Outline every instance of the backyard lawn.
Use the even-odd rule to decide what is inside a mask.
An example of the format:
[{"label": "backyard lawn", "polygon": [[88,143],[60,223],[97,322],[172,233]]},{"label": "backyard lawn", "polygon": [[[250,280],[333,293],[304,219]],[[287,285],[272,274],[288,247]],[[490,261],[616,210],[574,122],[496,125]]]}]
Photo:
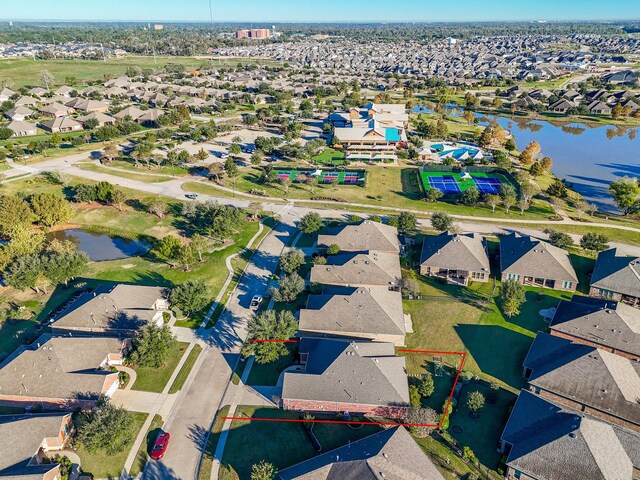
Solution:
[{"label": "backyard lawn", "polygon": [[131,389],[158,393],[162,392],[189,345],[189,342],[177,342],[175,348],[170,352],[164,365],[160,368],[133,366],[138,376]]},{"label": "backyard lawn", "polygon": [[146,419],[148,414],[144,413],[133,412],[135,427],[133,430],[133,434],[128,443],[129,447],[123,449],[123,451],[116,454],[108,454],[104,451],[99,451],[92,453],[86,451],[83,447],[79,447],[75,452],[80,456],[83,471],[91,474],[97,479],[110,477],[119,478],[122,472],[131,445],[134,441]]}]

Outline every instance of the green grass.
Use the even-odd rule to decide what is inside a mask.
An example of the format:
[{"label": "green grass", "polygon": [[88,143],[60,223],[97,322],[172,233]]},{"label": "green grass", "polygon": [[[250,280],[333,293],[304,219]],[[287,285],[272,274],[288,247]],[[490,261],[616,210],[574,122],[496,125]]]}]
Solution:
[{"label": "green grass", "polygon": [[129,474],[134,477],[142,472],[149,458],[148,452],[150,451],[164,422],[161,416],[156,414],[153,419],[151,425],[147,431],[146,440],[139,448],[136,457],[129,473]]},{"label": "green grass", "polygon": [[345,155],[343,151],[341,151],[331,148],[325,148],[322,153],[312,158],[312,160],[315,164],[322,165],[342,165],[345,159]]},{"label": "green grass", "polygon": [[193,348],[190,352],[185,362],[181,368],[172,385],[168,393],[175,393],[182,389],[189,375],[201,352],[202,348],[199,344],[195,344]]},{"label": "green grass", "polygon": [[120,160],[114,160],[108,164],[108,168],[113,168],[124,169],[135,173],[137,172],[152,173],[160,175],[184,176],[189,174],[189,170],[176,165],[164,165],[157,167],[154,166],[150,167],[140,166],[136,167],[134,161]]},{"label": "green grass", "polygon": [[150,175],[123,171],[97,165],[90,163],[79,163],[75,166],[82,170],[106,174],[138,181],[146,183],[160,183],[172,180],[171,177],[156,175]]},{"label": "green grass", "polygon": [[[252,465],[263,460],[273,463],[277,469],[282,469],[313,457],[315,453],[301,423],[274,423],[262,421],[233,421],[223,455],[222,464],[227,467],[228,472],[234,471],[240,480],[249,480]],[[314,431],[325,452],[329,451],[379,431],[379,427],[371,425],[355,430],[345,425],[331,424],[315,424]],[[234,416],[273,418],[298,418],[298,413],[282,411],[278,409],[246,406],[239,406]],[[316,419],[336,417],[316,415]],[[225,478],[235,478],[232,473]]]},{"label": "green grass", "polygon": [[276,361],[264,364],[254,363],[247,379],[247,385],[266,386],[275,386],[282,371],[289,366],[294,364],[297,348],[297,344],[286,344],[289,353],[285,356],[279,357]]},{"label": "green grass", "polygon": [[208,440],[204,450],[200,467],[199,472],[198,480],[210,480],[213,460],[219,437],[221,431],[224,423],[223,417],[227,415],[230,407],[228,405],[221,408],[216,414],[214,422],[212,426]]},{"label": "green grass", "polygon": [[175,347],[170,353],[162,367],[158,368],[137,366],[133,366],[137,374],[136,382],[133,384],[132,389],[136,390],[154,392],[158,393],[162,392],[178,364],[182,356],[190,343],[184,342],[177,342]]},{"label": "green grass", "polygon": [[135,427],[132,436],[129,440],[128,445],[123,451],[116,454],[108,454],[104,451],[99,451],[92,453],[86,451],[83,447],[79,447],[75,452],[80,456],[83,471],[92,474],[94,478],[119,478],[122,472],[127,457],[129,453],[129,448],[133,443],[148,415],[145,413],[132,412]]}]

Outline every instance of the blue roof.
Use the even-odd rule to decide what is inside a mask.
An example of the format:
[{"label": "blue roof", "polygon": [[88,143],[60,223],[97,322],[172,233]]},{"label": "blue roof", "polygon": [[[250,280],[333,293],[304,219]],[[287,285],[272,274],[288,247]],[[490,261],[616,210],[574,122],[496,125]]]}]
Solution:
[{"label": "blue roof", "polygon": [[388,141],[392,142],[396,142],[400,141],[400,137],[399,130],[396,128],[386,128],[385,133],[385,140]]}]

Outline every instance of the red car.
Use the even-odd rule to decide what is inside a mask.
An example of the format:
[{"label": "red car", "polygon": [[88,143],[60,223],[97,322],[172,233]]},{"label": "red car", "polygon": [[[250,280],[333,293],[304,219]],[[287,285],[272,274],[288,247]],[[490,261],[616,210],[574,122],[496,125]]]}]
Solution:
[{"label": "red car", "polygon": [[150,456],[152,460],[157,460],[161,459],[166,451],[169,441],[171,435],[167,432],[160,432],[154,443]]}]

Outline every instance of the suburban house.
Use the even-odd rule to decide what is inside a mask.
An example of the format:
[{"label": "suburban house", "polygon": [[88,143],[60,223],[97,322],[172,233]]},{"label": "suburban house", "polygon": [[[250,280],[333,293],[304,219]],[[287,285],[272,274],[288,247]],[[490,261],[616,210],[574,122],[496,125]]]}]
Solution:
[{"label": "suburban house", "polygon": [[106,125],[111,125],[115,124],[115,119],[109,115],[103,113],[97,112],[93,112],[82,116],[77,117],[77,121],[81,123],[84,128],[84,124],[90,120],[97,120],[97,126],[100,127]]},{"label": "suburban house", "polygon": [[331,451],[322,454],[278,472],[278,480],[344,480],[348,479],[359,480],[376,480],[380,479],[397,480],[445,480],[429,458],[413,439],[404,427],[396,426],[376,433]]},{"label": "suburban house", "polygon": [[49,131],[53,133],[59,132],[60,133],[66,133],[76,131],[81,131],[83,128],[81,124],[75,120],[69,117],[57,117],[51,120],[41,123],[42,128]]},{"label": "suburban house", "polygon": [[158,119],[165,113],[158,109],[149,109],[139,116],[136,120],[139,124],[148,126],[152,127],[157,126]]},{"label": "suburban house", "polygon": [[40,113],[44,116],[55,118],[65,116],[71,113],[73,110],[72,108],[58,103],[52,103],[40,108]]},{"label": "suburban house", "polygon": [[311,270],[310,279],[311,283],[330,285],[358,287],[371,287],[382,286],[392,289],[398,288],[401,280],[401,270],[398,255],[394,253],[370,251],[362,253],[343,253],[328,256],[327,265],[314,265]]},{"label": "suburban house", "polygon": [[67,97],[71,97],[71,95],[76,89],[70,86],[64,85],[63,85],[54,91],[55,95],[63,96]]},{"label": "suburban house", "polygon": [[7,125],[7,129],[8,128],[13,131],[13,137],[31,136],[37,134],[37,129],[36,125],[27,122],[14,120]]},{"label": "suburban house", "polygon": [[16,92],[12,90],[7,88],[4,88],[0,90],[0,103],[10,100],[13,95],[15,95]]},{"label": "suburban house", "polygon": [[137,107],[133,106],[129,106],[118,112],[113,116],[117,119],[123,119],[128,117],[135,121],[136,120],[145,113],[145,112]]},{"label": "suburban house", "polygon": [[357,225],[348,225],[324,235],[318,235],[318,247],[327,247],[334,244],[339,246],[342,252],[360,252],[373,250],[381,252],[395,253],[396,254],[400,253],[400,243],[398,237],[398,232],[396,227],[391,226],[369,220],[366,220]]},{"label": "suburban house", "polygon": [[0,458],[0,478],[32,480],[61,480],[59,465],[55,461],[55,456],[62,450],[66,448],[73,431],[72,413],[52,413],[54,414],[22,415],[0,415],[0,450],[3,454]]},{"label": "suburban house", "polygon": [[112,372],[110,367],[122,364],[130,345],[130,340],[107,337],[60,337],[45,333],[33,345],[20,347],[0,365],[0,405],[27,407],[41,405],[50,408],[68,408],[78,405],[95,403],[100,395],[111,396],[117,389],[119,385],[117,372]]},{"label": "suburban house", "polygon": [[308,297],[306,308],[299,310],[299,336],[312,336],[367,339],[377,341],[392,343],[397,346],[405,345],[406,320],[403,311],[401,293],[382,287],[367,288],[363,287],[357,288],[334,287],[325,289],[321,295],[312,295]]},{"label": "suburban house", "polygon": [[35,112],[27,107],[23,106],[19,106],[5,112],[5,116],[10,119],[16,121],[23,121],[27,118],[33,115]]},{"label": "suburban house", "polygon": [[500,238],[500,255],[501,277],[502,281],[513,279],[526,286],[543,287],[558,290],[575,291],[578,283],[578,277],[570,261],[569,254],[564,250],[532,237],[519,234],[515,232]]},{"label": "suburban house", "polygon": [[591,277],[590,290],[590,296],[600,298],[618,301],[634,306],[640,306],[640,258],[627,256],[618,253],[616,247],[599,253],[595,264],[593,273]]},{"label": "suburban house", "polygon": [[525,377],[529,383],[529,389],[534,393],[615,424],[640,432],[640,363],[597,348],[541,332],[538,332],[523,363]]},{"label": "suburban house", "polygon": [[477,234],[453,234],[449,232],[444,232],[436,236],[426,236],[423,243],[420,264],[420,271],[422,275],[444,278],[449,282],[464,285],[468,285],[471,281],[488,282],[490,275],[490,266],[485,239]]},{"label": "suburban house", "polygon": [[21,96],[21,97],[17,99],[14,103],[15,106],[26,106],[31,107],[36,105],[38,101],[33,97],[29,96]]},{"label": "suburban house", "polygon": [[524,390],[520,393],[500,439],[500,451],[507,455],[505,476],[510,480],[550,480],[567,479],[576,480],[613,479],[636,480],[640,472],[640,434],[594,418],[581,412],[558,404]]},{"label": "suburban house", "polygon": [[299,343],[300,369],[286,371],[283,376],[282,397],[283,408],[287,410],[321,412],[345,412],[396,418],[403,418],[409,405],[409,391],[404,357],[395,356],[395,347],[392,343],[363,342],[335,339],[302,338]]},{"label": "suburban house", "polygon": [[640,360],[640,314],[637,309],[622,303],[613,301],[586,297],[576,295],[569,301],[561,300],[549,325],[551,335],[557,336],[602,349],[633,360]]},{"label": "suburban house", "polygon": [[65,105],[74,109],[78,111],[83,111],[88,113],[95,112],[104,113],[109,110],[109,105],[102,101],[77,97],[66,102]]},{"label": "suburban house", "polygon": [[115,286],[105,286],[98,288],[94,291],[82,294],[59,314],[50,325],[51,329],[54,333],[92,334],[127,335],[149,322],[153,323],[159,326],[163,324],[163,316],[170,315],[166,289],[159,287],[154,287],[120,284]]}]

